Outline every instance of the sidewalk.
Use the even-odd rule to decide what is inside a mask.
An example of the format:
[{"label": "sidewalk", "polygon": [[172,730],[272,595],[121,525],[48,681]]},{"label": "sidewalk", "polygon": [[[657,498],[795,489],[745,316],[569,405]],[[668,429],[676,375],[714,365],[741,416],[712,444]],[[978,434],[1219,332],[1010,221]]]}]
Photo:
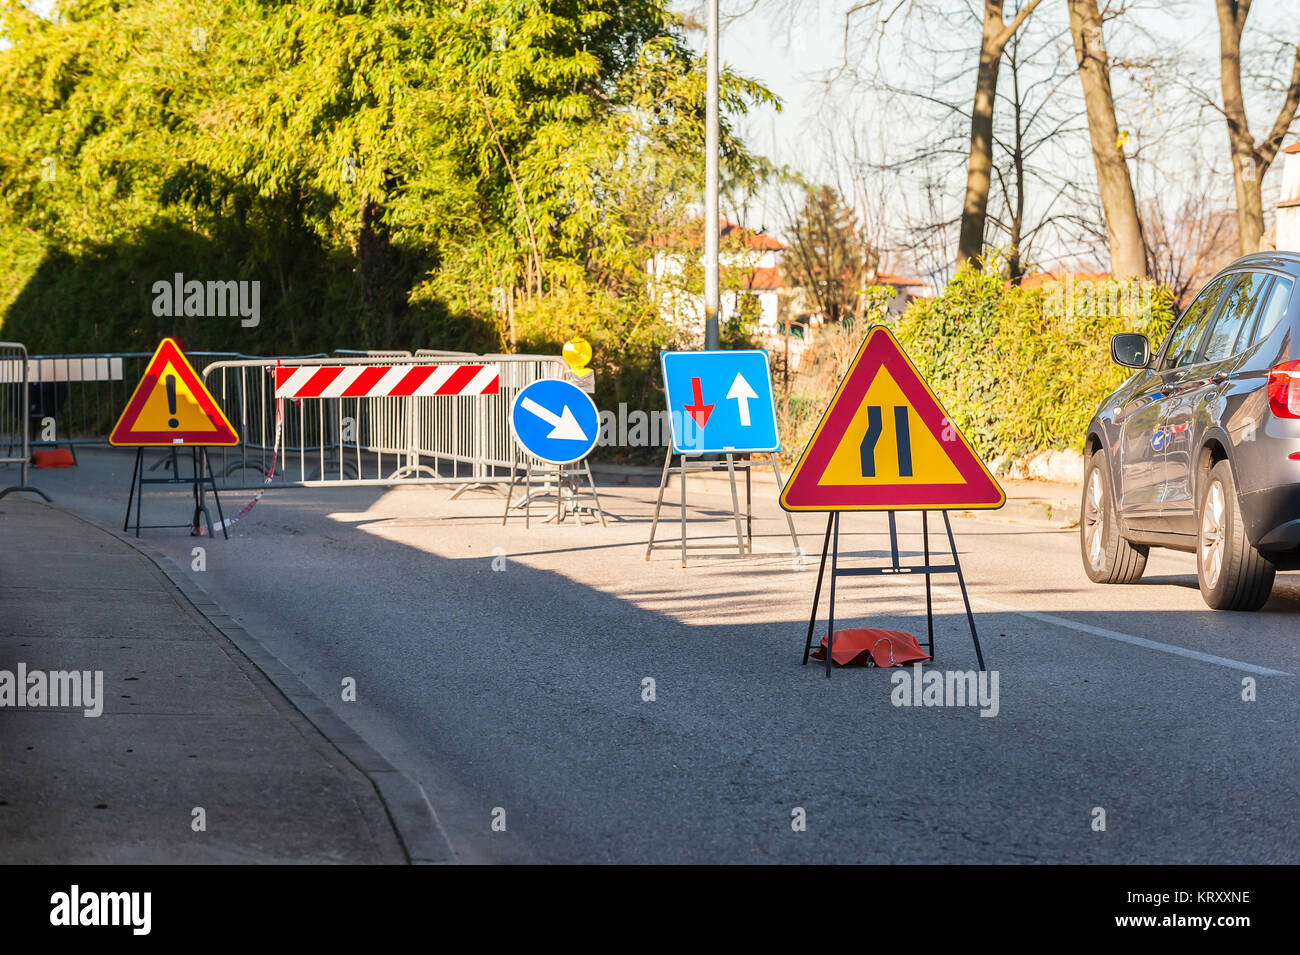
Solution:
[{"label": "sidewalk", "polygon": [[1007,499],[1004,507],[996,511],[971,512],[982,518],[1039,526],[1066,527],[1078,524],[1082,494],[1082,485],[1059,483],[1040,480],[1000,480]]},{"label": "sidewalk", "polygon": [[[999,481],[1006,494],[1006,504],[998,510],[964,512],[958,509],[953,513],[969,513],[978,518],[1044,527],[1060,528],[1078,524],[1082,491],[1081,485],[1035,480]],[[661,467],[626,465],[598,462],[591,465],[597,484],[616,486],[657,486],[662,472]],[[716,490],[728,482],[727,473],[697,472],[690,475],[689,480],[695,487],[697,482],[709,482],[701,485]],[[763,467],[755,471],[755,487],[770,487],[774,480],[771,469]],[[676,501],[677,478],[674,473],[670,479],[669,500]]]},{"label": "sidewalk", "polygon": [[[12,495],[0,501],[0,863],[403,863],[407,856],[373,784],[226,638],[148,558],[116,537],[61,510]],[[101,716],[87,719],[84,697],[76,708],[17,705],[19,665],[28,673],[28,693],[35,692],[32,671],[102,671]],[[198,807],[204,811],[206,832],[193,829]],[[94,697],[92,676],[85,695]]]}]

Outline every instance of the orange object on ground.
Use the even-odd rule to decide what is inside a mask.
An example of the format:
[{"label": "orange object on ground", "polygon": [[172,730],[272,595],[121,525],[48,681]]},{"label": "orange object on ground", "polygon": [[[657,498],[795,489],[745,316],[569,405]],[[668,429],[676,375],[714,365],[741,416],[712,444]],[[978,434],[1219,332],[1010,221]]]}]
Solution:
[{"label": "orange object on ground", "polygon": [[[840,666],[868,666],[868,659],[878,667],[891,667],[929,658],[912,635],[904,632],[875,628],[857,628],[834,631],[834,647],[832,654],[834,662]],[[824,661],[826,657],[827,638],[823,636],[819,646],[810,654],[814,660]]]},{"label": "orange object on ground", "polygon": [[54,449],[33,452],[32,463],[37,468],[62,468],[75,466],[76,462],[71,452],[66,449]]}]

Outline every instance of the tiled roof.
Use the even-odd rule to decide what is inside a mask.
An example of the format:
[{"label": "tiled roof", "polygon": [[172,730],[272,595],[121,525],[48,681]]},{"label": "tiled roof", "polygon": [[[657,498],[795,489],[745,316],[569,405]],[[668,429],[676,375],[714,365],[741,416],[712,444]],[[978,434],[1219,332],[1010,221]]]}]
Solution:
[{"label": "tiled roof", "polygon": [[902,287],[923,287],[926,283],[921,279],[908,277],[893,273],[877,272],[873,279],[868,280],[868,284],[887,285]]},{"label": "tiled roof", "polygon": [[738,236],[742,238],[746,246],[751,249],[767,251],[777,251],[784,250],[787,246],[771,236],[752,231],[739,226],[724,219],[721,223],[720,230],[720,236],[724,241],[729,237]]},{"label": "tiled roof", "polygon": [[773,289],[781,289],[783,286],[781,273],[779,268],[754,268],[749,274],[746,284],[748,288],[768,290]]},{"label": "tiled roof", "polygon": [[[782,251],[787,247],[774,237],[742,227],[725,219],[721,219],[719,234],[723,245],[742,240],[746,248],[757,251]],[[703,221],[697,221],[690,226],[676,231],[672,235],[656,238],[653,243],[660,246],[682,244],[698,247],[703,245],[704,234]]]},{"label": "tiled roof", "polygon": [[1065,269],[1055,272],[1048,271],[1027,274],[1023,276],[1020,283],[1022,288],[1036,288],[1054,282],[1063,282],[1071,275],[1075,281],[1100,282],[1109,281],[1112,277],[1112,273]]}]

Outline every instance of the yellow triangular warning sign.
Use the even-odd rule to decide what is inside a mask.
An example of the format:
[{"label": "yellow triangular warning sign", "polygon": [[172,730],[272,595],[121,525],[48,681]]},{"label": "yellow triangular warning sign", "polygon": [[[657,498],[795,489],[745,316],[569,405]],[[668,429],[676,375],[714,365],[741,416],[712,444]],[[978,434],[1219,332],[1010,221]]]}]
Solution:
[{"label": "yellow triangular warning sign", "polygon": [[1006,501],[1002,490],[885,326],[873,326],[803,453],[781,495],[781,505],[788,510],[878,510],[998,508]]},{"label": "yellow triangular warning sign", "polygon": [[227,446],[239,444],[239,437],[174,340],[166,337],[158,347],[109,438],[109,444],[116,446]]}]

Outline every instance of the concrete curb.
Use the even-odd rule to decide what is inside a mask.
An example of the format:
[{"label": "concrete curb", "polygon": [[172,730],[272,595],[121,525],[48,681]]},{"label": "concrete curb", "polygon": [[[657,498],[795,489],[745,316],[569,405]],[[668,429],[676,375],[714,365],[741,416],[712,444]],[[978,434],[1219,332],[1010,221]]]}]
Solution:
[{"label": "concrete curb", "polygon": [[56,509],[125,543],[151,561],[206,620],[242,652],[306,719],[351,763],[370,780],[386,811],[411,864],[454,864],[456,860],[450,841],[422,787],[406,774],[396,769],[337,715],[286,666],[228,614],[171,557],[132,536],[104,526],[63,508]]},{"label": "concrete curb", "polygon": [[[1003,507],[995,510],[964,510],[956,507],[949,512],[954,516],[973,517],[983,520],[1056,529],[1066,529],[1075,526],[1079,519],[1079,503],[1077,495],[1064,498],[1059,487],[1049,485],[1040,492],[1027,496],[1022,493],[1009,492],[1007,500]],[[629,478],[654,478],[649,486],[657,486],[663,468],[634,465],[592,464],[592,471],[599,481],[603,477],[611,487],[624,486]],[[690,482],[700,482],[708,491],[717,493],[728,485],[728,475],[724,472],[708,472],[691,473]],[[771,470],[759,470],[755,482],[754,489],[764,488],[764,493],[775,484]],[[670,485],[677,479],[674,472],[670,477]]]},{"label": "concrete curb", "polygon": [[1076,526],[1079,519],[1079,504],[1042,499],[1009,498],[1002,508],[995,510],[977,510],[965,511],[958,509],[951,511],[954,515],[1004,523],[1019,524],[1056,529],[1068,529]]}]

